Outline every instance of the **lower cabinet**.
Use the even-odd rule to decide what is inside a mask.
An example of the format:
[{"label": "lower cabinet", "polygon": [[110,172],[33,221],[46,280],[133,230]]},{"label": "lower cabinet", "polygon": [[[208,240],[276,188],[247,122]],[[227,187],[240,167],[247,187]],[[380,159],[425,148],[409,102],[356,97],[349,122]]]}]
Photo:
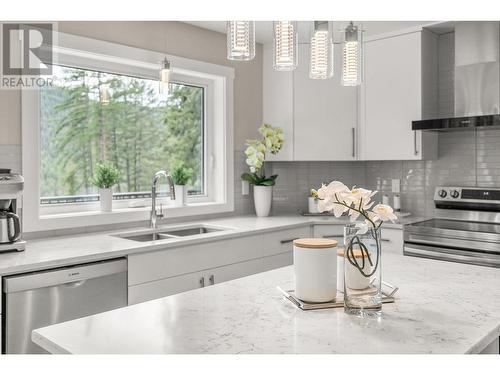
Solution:
[{"label": "lower cabinet", "polygon": [[337,240],[340,246],[343,242],[343,238],[344,224],[318,224],[313,226],[313,236],[319,238],[329,238]]},{"label": "lower cabinet", "polygon": [[311,236],[311,227],[307,225],[301,227],[230,239],[197,244],[139,254],[133,254],[128,257],[128,265],[129,305],[223,282],[269,270],[293,264],[293,239]]}]

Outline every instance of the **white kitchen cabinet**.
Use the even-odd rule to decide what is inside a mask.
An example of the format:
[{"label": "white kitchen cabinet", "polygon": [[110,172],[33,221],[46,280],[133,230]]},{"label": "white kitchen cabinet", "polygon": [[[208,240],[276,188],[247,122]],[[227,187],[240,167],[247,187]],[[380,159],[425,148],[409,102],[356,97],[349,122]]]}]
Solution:
[{"label": "white kitchen cabinet", "polygon": [[344,224],[319,224],[313,226],[313,236],[316,237],[330,238],[338,241],[340,245],[343,243]]},{"label": "white kitchen cabinet", "polygon": [[299,44],[299,64],[294,72],[281,72],[273,70],[272,55],[272,44],[265,44],[263,55],[263,122],[284,128],[285,142],[283,148],[278,155],[268,155],[268,161],[347,160],[355,160],[357,156],[357,147],[356,143],[358,122],[357,87],[344,87],[340,85],[341,51],[340,45],[335,45],[334,65],[335,73],[331,79],[323,80],[313,80],[309,78],[309,59],[310,49],[309,44]]},{"label": "white kitchen cabinet", "polygon": [[423,30],[415,32],[378,39],[366,41],[364,45],[364,80],[361,90],[360,159],[365,160],[414,160],[431,159],[437,157],[437,135],[428,132],[412,131],[412,121],[427,118],[437,117],[437,36],[429,31]]},{"label": "white kitchen cabinet", "polygon": [[314,80],[309,78],[309,66],[310,44],[299,44],[299,56],[300,62],[293,75],[293,98],[294,130],[293,145],[294,160],[304,161],[339,160],[355,160],[357,155],[356,144],[358,116],[357,99],[357,87],[343,87],[340,82],[342,48],[337,43],[334,47],[334,77],[324,80]]},{"label": "white kitchen cabinet", "polygon": [[311,237],[311,230],[310,226],[306,226],[292,229],[280,230],[263,234],[262,241],[263,241],[262,248],[262,256],[267,256],[290,252],[293,250],[293,240],[299,238],[304,238]]},{"label": "white kitchen cabinet", "polygon": [[293,161],[293,136],[293,72],[281,71],[275,71],[273,68],[273,50],[272,43],[268,43],[263,45],[263,122],[282,128],[284,132],[285,141],[281,150],[277,155],[270,154],[266,156],[268,161]]},{"label": "white kitchen cabinet", "polygon": [[237,263],[215,268],[186,274],[131,286],[129,288],[129,304],[134,304],[183,292],[212,285],[257,273],[262,272],[262,259],[254,259],[249,261]]},{"label": "white kitchen cabinet", "polygon": [[292,251],[289,251],[275,255],[269,256],[262,258],[262,267],[261,272],[292,265],[293,263],[293,248]]},{"label": "white kitchen cabinet", "polygon": [[382,227],[381,234],[381,238],[382,252],[388,252],[402,254],[403,250],[403,230],[396,228],[386,228]]}]

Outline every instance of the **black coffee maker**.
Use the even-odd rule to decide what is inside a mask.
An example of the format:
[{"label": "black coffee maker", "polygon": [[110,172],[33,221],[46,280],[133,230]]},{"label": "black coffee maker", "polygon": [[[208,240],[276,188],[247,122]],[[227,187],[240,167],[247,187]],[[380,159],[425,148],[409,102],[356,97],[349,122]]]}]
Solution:
[{"label": "black coffee maker", "polygon": [[13,174],[7,169],[0,169],[0,252],[9,251],[24,251],[26,242],[22,240],[22,224],[19,216],[18,209],[24,186],[24,180],[22,176],[18,174]]}]

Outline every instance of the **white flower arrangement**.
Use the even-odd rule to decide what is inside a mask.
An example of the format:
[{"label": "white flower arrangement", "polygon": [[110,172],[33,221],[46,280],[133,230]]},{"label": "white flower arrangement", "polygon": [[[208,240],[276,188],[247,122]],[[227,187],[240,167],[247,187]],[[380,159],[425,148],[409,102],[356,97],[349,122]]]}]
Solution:
[{"label": "white flower arrangement", "polygon": [[251,139],[247,140],[245,153],[246,157],[246,163],[249,167],[251,173],[246,173],[242,174],[241,178],[255,185],[259,185],[270,186],[274,185],[277,175],[275,175],[268,177],[265,176],[265,165],[266,153],[269,152],[273,154],[277,154],[283,146],[284,138],[283,130],[278,127],[274,127],[268,124],[263,124],[258,130],[263,137],[261,140]]},{"label": "white flower arrangement", "polygon": [[392,207],[379,203],[374,206],[375,202],[372,201],[372,197],[378,192],[356,187],[349,189],[344,183],[337,181],[333,181],[327,185],[323,184],[317,191],[312,190],[312,196],[316,196],[318,200],[318,208],[319,212],[326,212],[333,211],[334,217],[339,217],[346,212],[352,221],[356,221],[361,215],[364,219],[364,223],[358,223],[357,226],[360,230],[359,234],[366,233],[370,226],[376,230],[386,221],[390,221],[394,222],[397,218],[393,211]]}]

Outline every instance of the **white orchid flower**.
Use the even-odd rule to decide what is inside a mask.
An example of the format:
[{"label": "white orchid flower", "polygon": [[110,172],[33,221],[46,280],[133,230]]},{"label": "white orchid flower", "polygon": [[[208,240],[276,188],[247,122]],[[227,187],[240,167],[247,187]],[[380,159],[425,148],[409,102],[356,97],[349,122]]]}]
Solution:
[{"label": "white orchid flower", "polygon": [[382,204],[377,204],[373,209],[372,211],[374,215],[374,218],[379,219],[383,221],[389,221],[389,220],[393,222],[397,219],[397,216],[393,213],[393,209],[390,206]]},{"label": "white orchid flower", "polygon": [[358,229],[357,233],[360,234],[364,234],[368,232],[369,226],[368,228],[368,224],[365,220],[365,222],[360,222],[356,223],[355,227]]}]

